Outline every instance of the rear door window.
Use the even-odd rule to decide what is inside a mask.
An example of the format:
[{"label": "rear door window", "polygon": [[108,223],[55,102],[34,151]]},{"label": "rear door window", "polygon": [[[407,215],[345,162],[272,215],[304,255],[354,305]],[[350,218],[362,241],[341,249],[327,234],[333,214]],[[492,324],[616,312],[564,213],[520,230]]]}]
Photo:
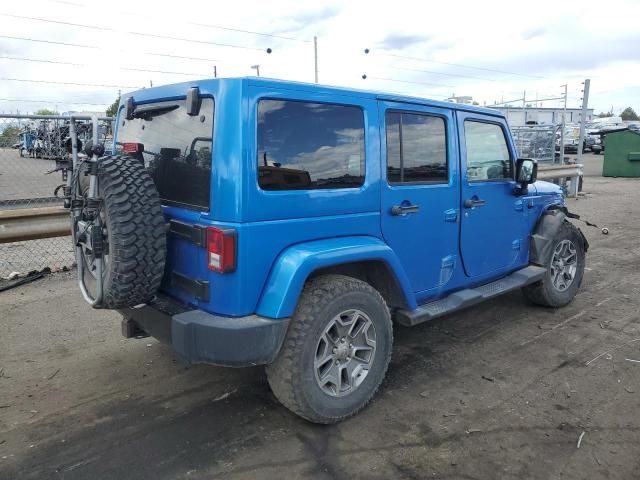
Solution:
[{"label": "rear door window", "polygon": [[184,100],[168,101],[138,105],[134,111],[135,119],[125,120],[124,110],[121,110],[120,121],[117,136],[117,148],[122,154],[124,143],[142,144],[143,152],[134,155],[142,159],[152,176],[160,195],[163,204],[207,211],[210,207],[210,187],[212,163],[212,145],[214,102],[212,98],[202,98],[199,115],[188,116]]},{"label": "rear door window", "polygon": [[390,184],[415,183],[446,183],[448,178],[445,122],[443,118],[430,115],[392,111],[388,111],[385,116],[387,144],[387,179]]},{"label": "rear door window", "polygon": [[270,99],[260,101],[258,105],[258,123],[257,127],[258,149],[258,183],[263,190],[317,189],[360,187],[363,183],[365,167],[364,150],[364,113],[359,107],[309,102]]}]

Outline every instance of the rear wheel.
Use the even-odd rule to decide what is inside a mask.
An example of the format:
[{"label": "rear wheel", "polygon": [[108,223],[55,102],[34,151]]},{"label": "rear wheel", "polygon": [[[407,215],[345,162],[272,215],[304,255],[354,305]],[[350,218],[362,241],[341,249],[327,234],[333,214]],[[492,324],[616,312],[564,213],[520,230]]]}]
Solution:
[{"label": "rear wheel", "polygon": [[547,270],[542,280],[523,288],[523,292],[530,301],[539,305],[553,307],[560,307],[569,304],[575,296],[582,282],[585,264],[585,247],[582,235],[576,227],[569,222],[565,221],[553,239],[551,252],[545,266]]},{"label": "rear wheel", "polygon": [[88,182],[85,168],[80,169],[79,187],[85,200],[81,221],[74,226],[75,237],[81,246],[87,290],[95,297],[96,291],[97,259],[102,258],[103,301],[95,307],[114,309],[129,307],[145,302],[152,298],[159,287],[163,275],[166,252],[165,226],[158,192],[149,174],[138,161],[129,157],[113,156],[99,160],[98,175],[98,194],[100,199],[97,208],[92,208],[86,200]]},{"label": "rear wheel", "polygon": [[390,359],[393,335],[389,311],[382,296],[367,283],[353,278],[339,275],[325,275],[310,281],[303,292],[280,353],[275,361],[267,367],[268,380],[273,392],[280,402],[290,410],[308,420],[317,423],[334,423],[353,415],[366,406],[382,382]]}]

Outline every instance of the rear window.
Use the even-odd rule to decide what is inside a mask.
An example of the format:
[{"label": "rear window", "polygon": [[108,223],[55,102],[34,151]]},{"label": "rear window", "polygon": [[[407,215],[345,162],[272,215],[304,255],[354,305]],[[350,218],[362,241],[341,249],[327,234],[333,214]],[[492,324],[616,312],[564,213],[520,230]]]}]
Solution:
[{"label": "rear window", "polygon": [[447,158],[445,122],[443,118],[429,115],[388,111],[386,115],[387,161],[387,179],[390,184],[413,183],[422,182],[447,183]]},{"label": "rear window", "polygon": [[359,187],[364,183],[364,121],[363,112],[359,107],[297,101],[261,100],[258,105],[258,174],[260,187],[265,190],[316,189]]},{"label": "rear window", "polygon": [[203,98],[199,114],[194,116],[188,116],[184,100],[168,101],[138,105],[134,111],[134,116],[139,117],[131,120],[125,120],[124,109],[121,113],[117,137],[117,150],[122,153],[124,143],[137,143],[143,146],[143,153],[134,156],[141,157],[152,176],[160,195],[163,204],[207,211],[210,207],[210,188],[212,161],[212,142],[214,103],[212,98]]}]

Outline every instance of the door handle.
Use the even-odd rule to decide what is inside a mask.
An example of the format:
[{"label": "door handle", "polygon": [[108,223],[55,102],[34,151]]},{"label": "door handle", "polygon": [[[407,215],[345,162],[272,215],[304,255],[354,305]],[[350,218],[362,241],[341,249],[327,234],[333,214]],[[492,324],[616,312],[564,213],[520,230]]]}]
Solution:
[{"label": "door handle", "polygon": [[485,200],[474,198],[476,199],[469,199],[465,200],[463,204],[465,208],[471,208],[480,207],[486,205],[486,201]]},{"label": "door handle", "polygon": [[396,205],[391,208],[391,215],[402,216],[412,213],[417,213],[419,210],[419,206],[411,204],[406,205],[402,204],[403,205]]}]

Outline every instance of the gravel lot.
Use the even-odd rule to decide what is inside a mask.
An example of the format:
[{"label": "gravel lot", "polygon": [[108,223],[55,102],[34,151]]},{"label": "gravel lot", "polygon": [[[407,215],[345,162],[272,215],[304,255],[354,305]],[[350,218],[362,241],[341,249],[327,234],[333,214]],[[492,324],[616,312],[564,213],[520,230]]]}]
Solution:
[{"label": "gravel lot", "polygon": [[278,405],[269,391],[263,369],[228,369],[206,366],[186,367],[164,346],[151,339],[123,340],[117,314],[93,310],[82,301],[72,274],[59,274],[0,294],[0,479],[64,479],[337,478],[448,478],[463,479],[596,478],[636,479],[640,470],[640,239],[640,180],[599,178],[601,157],[587,155],[586,195],[569,202],[570,209],[611,231],[606,237],[597,229],[581,225],[591,244],[584,284],[574,303],[560,311],[529,306],[519,291],[414,329],[397,328],[394,355],[384,386],[370,406],[353,419],[331,427],[310,425]]}]

